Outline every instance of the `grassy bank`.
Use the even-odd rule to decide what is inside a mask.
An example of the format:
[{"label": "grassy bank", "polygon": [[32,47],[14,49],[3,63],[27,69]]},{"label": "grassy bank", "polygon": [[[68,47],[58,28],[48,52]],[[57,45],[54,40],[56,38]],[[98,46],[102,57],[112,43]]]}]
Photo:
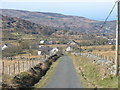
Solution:
[{"label": "grassy bank", "polygon": [[96,65],[91,62],[89,58],[80,56],[69,55],[72,57],[74,65],[76,69],[80,76],[81,82],[83,83],[84,87],[91,88],[97,87],[98,88],[117,88],[118,86],[118,78],[113,76],[109,76],[103,79],[101,79],[103,69],[100,65]]},{"label": "grassy bank", "polygon": [[47,86],[48,81],[49,82],[53,75],[60,60],[61,59],[57,60],[56,62],[53,62],[52,66],[50,68],[47,72],[45,76],[43,76],[41,80],[36,84],[35,84],[33,88],[35,89],[38,88],[43,88],[46,84]]}]

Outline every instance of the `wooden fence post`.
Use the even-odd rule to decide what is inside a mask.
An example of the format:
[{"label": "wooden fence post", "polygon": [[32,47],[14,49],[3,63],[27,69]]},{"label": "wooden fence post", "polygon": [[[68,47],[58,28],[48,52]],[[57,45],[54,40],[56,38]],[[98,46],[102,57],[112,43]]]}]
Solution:
[{"label": "wooden fence post", "polygon": [[2,72],[4,75],[4,62],[2,62]]},{"label": "wooden fence post", "polygon": [[15,73],[15,63],[13,67],[14,69],[14,75]]},{"label": "wooden fence post", "polygon": [[23,72],[24,70],[24,61],[23,63]]},{"label": "wooden fence post", "polygon": [[18,60],[18,71],[20,74],[20,64]]},{"label": "wooden fence post", "polygon": [[10,65],[8,65],[8,72],[9,76],[10,74],[11,69],[10,71]]}]

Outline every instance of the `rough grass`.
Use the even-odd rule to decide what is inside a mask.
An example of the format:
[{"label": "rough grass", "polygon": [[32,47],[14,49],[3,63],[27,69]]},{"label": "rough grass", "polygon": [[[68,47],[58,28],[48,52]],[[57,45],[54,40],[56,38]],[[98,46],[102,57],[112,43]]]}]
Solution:
[{"label": "rough grass", "polygon": [[22,77],[28,77],[28,79],[31,75],[32,77],[32,73],[30,72],[22,72],[20,73]]},{"label": "rough grass", "polygon": [[26,35],[22,36],[22,39],[35,39],[37,38],[33,35],[25,34]]},{"label": "rough grass", "polygon": [[[82,46],[82,49],[91,50],[93,51],[88,53],[91,53],[96,54],[107,58],[108,59],[113,60],[111,59],[115,59],[115,51],[114,51],[111,49],[113,45],[98,45],[94,46]],[[86,52],[88,51],[83,51]]]},{"label": "rough grass", "polygon": [[82,46],[83,49],[98,49],[96,50],[101,49],[101,50],[112,49],[110,48],[114,45],[97,45],[93,46]]},{"label": "rough grass", "polygon": [[35,84],[33,88],[35,89],[38,88],[42,88],[46,85],[47,85],[50,80],[52,77],[55,71],[58,64],[60,60],[60,59],[55,62],[53,62],[52,66],[50,68],[47,72],[45,76],[43,76],[41,80],[36,84]]},{"label": "rough grass", "polygon": [[[92,88],[95,86],[91,85],[93,84],[94,84],[99,88],[118,88],[118,78],[114,76],[110,76],[105,78],[105,80],[104,78],[102,81],[101,76],[100,68],[101,70],[100,66],[96,65],[91,62],[90,63],[90,59],[85,57],[79,56],[69,55],[72,57],[73,61],[74,64],[76,69],[78,72],[80,76],[80,80],[81,80],[84,86],[85,87]],[[88,80],[85,80],[82,74],[78,68],[80,67],[81,68],[85,75]],[[89,82],[93,83],[92,84],[90,84],[90,83]]]},{"label": "rough grass", "polygon": [[107,58],[111,58],[115,59],[115,51],[94,51],[90,53],[96,54],[103,55],[101,56],[106,56]]},{"label": "rough grass", "polygon": [[14,77],[9,76],[11,75],[5,74],[3,75],[2,76],[2,82],[6,83],[11,84],[11,82],[13,78]]},{"label": "rough grass", "polygon": [[53,44],[51,45],[46,45],[54,48],[59,47],[64,48],[68,46],[64,44]]},{"label": "rough grass", "polygon": [[118,86],[119,90],[120,90],[120,76],[119,74],[118,81]]}]

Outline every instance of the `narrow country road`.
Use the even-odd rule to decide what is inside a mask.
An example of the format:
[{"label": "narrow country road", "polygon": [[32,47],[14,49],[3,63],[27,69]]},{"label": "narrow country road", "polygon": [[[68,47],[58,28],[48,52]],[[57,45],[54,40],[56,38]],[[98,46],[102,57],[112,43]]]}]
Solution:
[{"label": "narrow country road", "polygon": [[52,78],[49,82],[44,88],[82,88],[82,85],[81,85],[79,77],[73,65],[71,58],[68,56],[64,56],[60,58],[61,60],[58,65],[56,69],[55,73]]}]

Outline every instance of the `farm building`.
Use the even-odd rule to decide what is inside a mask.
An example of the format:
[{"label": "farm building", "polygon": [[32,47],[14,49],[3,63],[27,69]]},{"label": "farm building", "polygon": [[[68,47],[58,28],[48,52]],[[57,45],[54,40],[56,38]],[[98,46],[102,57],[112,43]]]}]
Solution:
[{"label": "farm building", "polygon": [[111,45],[115,44],[115,40],[113,39],[108,39],[108,44]]},{"label": "farm building", "polygon": [[4,49],[14,46],[10,44],[9,44],[5,44],[1,46],[2,50],[6,50]]},{"label": "farm building", "polygon": [[44,40],[40,40],[39,44],[40,43],[42,45],[46,43],[46,41]]},{"label": "farm building", "polygon": [[56,54],[59,50],[58,48],[53,48],[50,52],[51,56],[52,55]]},{"label": "farm building", "polygon": [[2,46],[2,50],[6,49],[7,48],[8,48],[7,44],[5,44]]},{"label": "farm building", "polygon": [[78,43],[73,40],[72,40],[66,44],[68,44],[68,45],[66,49],[67,52],[74,51],[80,51],[80,47]]},{"label": "farm building", "polygon": [[49,55],[51,50],[54,48],[44,46],[40,45],[42,46],[39,46],[38,51],[38,55],[45,55],[43,54]]},{"label": "farm building", "polygon": [[40,47],[39,45],[38,51],[38,55],[52,55],[58,52],[59,51],[58,48],[53,48],[46,46],[41,45]]}]

